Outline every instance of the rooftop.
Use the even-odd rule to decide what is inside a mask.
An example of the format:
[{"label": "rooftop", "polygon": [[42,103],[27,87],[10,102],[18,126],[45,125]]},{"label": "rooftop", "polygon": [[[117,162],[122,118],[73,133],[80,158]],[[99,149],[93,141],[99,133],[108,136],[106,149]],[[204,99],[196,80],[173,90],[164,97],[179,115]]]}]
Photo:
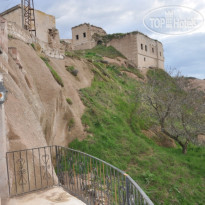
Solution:
[{"label": "rooftop", "polygon": [[21,6],[20,4],[17,5],[1,13],[0,12],[0,16],[3,16],[12,12],[22,7]]},{"label": "rooftop", "polygon": [[101,27],[95,26],[88,23],[85,23],[72,27],[72,29],[75,28],[80,27],[84,25],[94,27],[99,29],[103,29]]}]

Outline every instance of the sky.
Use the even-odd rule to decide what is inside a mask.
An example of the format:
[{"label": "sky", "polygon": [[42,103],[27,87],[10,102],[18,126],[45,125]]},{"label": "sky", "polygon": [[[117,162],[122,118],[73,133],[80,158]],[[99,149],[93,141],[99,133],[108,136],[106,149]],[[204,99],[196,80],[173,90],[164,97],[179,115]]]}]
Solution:
[{"label": "sky", "polygon": [[[199,13],[202,18],[205,18],[205,0],[200,0],[196,1],[190,0],[117,0],[102,0],[104,1],[95,0],[34,0],[35,8],[44,12],[56,16],[56,27],[59,29],[61,38],[64,39],[72,38],[71,32],[71,28],[82,23],[89,23],[103,28],[108,34],[117,33],[125,33],[133,31],[139,31],[149,36],[162,42],[164,47],[165,67],[166,70],[172,69],[176,69],[186,76],[190,76],[202,79],[205,79],[205,23],[200,24],[200,27],[194,31],[187,33],[182,33],[178,35],[174,35],[152,32],[144,25],[143,20],[150,11],[160,8],[174,5],[187,7]],[[20,0],[0,0],[0,12],[1,12],[17,4],[20,4]],[[185,15],[190,16],[190,12]]]}]

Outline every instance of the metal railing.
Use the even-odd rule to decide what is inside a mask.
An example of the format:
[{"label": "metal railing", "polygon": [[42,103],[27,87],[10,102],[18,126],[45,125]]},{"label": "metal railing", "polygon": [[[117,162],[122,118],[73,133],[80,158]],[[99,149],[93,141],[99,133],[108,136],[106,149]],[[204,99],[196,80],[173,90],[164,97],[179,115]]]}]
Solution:
[{"label": "metal railing", "polygon": [[153,205],[153,203],[139,186],[129,175],[108,163],[104,161],[83,152],[58,146],[51,146],[49,147],[45,147],[19,151],[15,152],[8,152],[7,155],[8,179],[10,196],[13,196],[58,185],[62,187],[67,191],[80,199],[87,204],[92,205]]},{"label": "metal railing", "polygon": [[56,163],[55,159],[56,153],[56,146],[49,146],[43,147],[23,150],[11,152],[7,152],[6,155],[7,164],[8,180],[9,194],[11,197],[27,193],[34,191],[39,190],[58,185],[58,180],[54,168]]}]

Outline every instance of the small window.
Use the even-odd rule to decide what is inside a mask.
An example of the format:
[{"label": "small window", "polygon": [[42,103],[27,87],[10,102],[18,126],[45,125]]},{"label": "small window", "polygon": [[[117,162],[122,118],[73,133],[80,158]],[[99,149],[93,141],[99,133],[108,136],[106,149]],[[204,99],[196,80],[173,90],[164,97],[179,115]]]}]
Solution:
[{"label": "small window", "polygon": [[147,45],[145,45],[145,51],[147,51]]},{"label": "small window", "polygon": [[83,36],[85,39],[86,37],[86,33],[84,31]]},{"label": "small window", "polygon": [[154,48],[152,48],[152,52],[154,53]]},{"label": "small window", "polygon": [[161,57],[161,53],[160,51],[160,55]]},{"label": "small window", "polygon": [[143,44],[141,44],[141,50],[143,50]]},{"label": "small window", "polygon": [[144,56],[144,61],[146,61],[146,58]]},{"label": "small window", "polygon": [[76,35],[76,40],[79,40],[79,35]]}]

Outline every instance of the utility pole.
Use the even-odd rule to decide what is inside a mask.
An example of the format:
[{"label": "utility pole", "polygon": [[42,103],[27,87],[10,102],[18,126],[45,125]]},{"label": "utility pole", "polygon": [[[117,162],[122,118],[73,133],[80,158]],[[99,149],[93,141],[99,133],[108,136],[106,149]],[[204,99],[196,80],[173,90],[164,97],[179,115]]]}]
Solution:
[{"label": "utility pole", "polygon": [[1,73],[0,75],[0,198],[7,198],[8,196],[8,185],[7,170],[6,157],[7,147],[7,143],[5,129],[5,116],[4,103],[6,98],[6,94],[7,92],[3,84],[3,77]]},{"label": "utility pole", "polygon": [[36,36],[36,27],[35,18],[34,1],[32,0],[21,0],[22,14],[22,24],[23,28],[27,30],[32,34],[35,36]]}]

